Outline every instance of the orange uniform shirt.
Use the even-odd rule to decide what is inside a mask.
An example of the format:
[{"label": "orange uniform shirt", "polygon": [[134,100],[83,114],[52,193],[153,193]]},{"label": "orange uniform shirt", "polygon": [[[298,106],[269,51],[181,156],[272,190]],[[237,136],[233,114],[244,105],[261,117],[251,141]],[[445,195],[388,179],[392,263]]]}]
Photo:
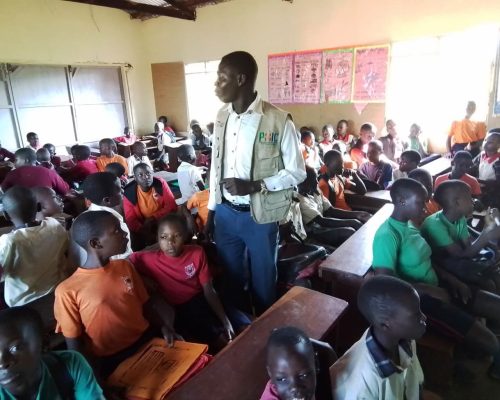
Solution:
[{"label": "orange uniform shirt", "polygon": [[[336,208],[351,211],[352,209],[347,203],[345,199],[345,189],[349,189],[350,185],[350,180],[336,176],[328,180],[328,181],[323,178],[320,179],[318,184],[321,192],[332,204]],[[332,198],[334,194],[335,198]]]},{"label": "orange uniform shirt", "polygon": [[117,154],[116,153],[113,157],[109,158],[105,156],[101,156],[97,157],[96,162],[97,168],[99,172],[104,172],[105,170],[106,165],[107,165],[111,163],[119,163],[124,166],[125,170],[125,174],[127,177],[129,173],[127,160],[123,157]]},{"label": "orange uniform shirt", "polygon": [[[479,183],[477,179],[474,177],[468,174],[464,174],[460,179],[462,181],[466,183],[470,186],[472,195],[475,196],[480,196],[481,194],[481,188]],[[448,174],[444,174],[437,177],[434,184],[434,190],[442,183],[450,179],[449,176],[451,175],[447,173]]]},{"label": "orange uniform shirt", "polygon": [[137,341],[150,325],[143,315],[143,306],[149,297],[141,279],[130,262],[126,260],[112,260],[102,268],[88,269],[78,268],[73,275],[64,281],[56,288],[54,309],[55,317],[57,321],[56,332],[61,333],[68,338],[77,338],[83,335],[87,342],[88,349],[96,356],[108,356],[125,349]]},{"label": "orange uniform shirt", "polygon": [[450,129],[448,136],[452,137],[452,145],[456,143],[460,144],[474,142],[485,138],[486,134],[486,126],[484,122],[473,121],[466,119],[459,121],[454,121]]},{"label": "orange uniform shirt", "polygon": [[208,189],[196,193],[189,199],[186,206],[190,210],[197,207],[198,213],[197,224],[199,229],[203,229],[207,222],[208,218],[208,212],[209,190]]},{"label": "orange uniform shirt", "polygon": [[137,204],[139,208],[140,212],[145,219],[148,218],[153,217],[160,207],[156,199],[159,196],[153,188],[147,192],[145,192],[138,187],[137,188]]}]

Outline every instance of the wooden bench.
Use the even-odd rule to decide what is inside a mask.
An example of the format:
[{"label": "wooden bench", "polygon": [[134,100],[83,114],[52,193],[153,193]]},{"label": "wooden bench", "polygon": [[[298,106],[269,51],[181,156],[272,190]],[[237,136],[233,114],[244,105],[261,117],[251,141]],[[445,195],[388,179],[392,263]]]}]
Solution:
[{"label": "wooden bench", "polygon": [[354,209],[360,209],[372,212],[376,212],[385,205],[392,202],[390,195],[390,191],[386,190],[380,190],[367,192],[365,195],[360,195],[350,191],[346,189],[345,193],[345,197],[348,204]]},{"label": "wooden bench", "polygon": [[420,168],[425,170],[429,172],[432,177],[433,181],[434,181],[436,177],[450,171],[451,169],[451,159],[449,159],[445,157],[441,157],[431,162],[420,167]]},{"label": "wooden bench", "polygon": [[305,331],[311,338],[322,339],[330,333],[347,308],[347,302],[324,294],[300,287],[294,287],[281,298],[228,346],[216,356],[210,364],[168,397],[169,400],[188,400],[209,398],[213,400],[227,400],[231,399],[246,400],[252,400],[259,399],[268,380],[265,358],[265,345],[271,331],[276,328],[286,326],[295,326]]},{"label": "wooden bench", "polygon": [[177,169],[179,165],[178,158],[178,149],[184,144],[191,144],[191,141],[188,139],[183,137],[181,138],[177,138],[177,141],[175,143],[171,143],[167,144],[164,146],[169,158],[169,171],[172,172],[177,172]]}]

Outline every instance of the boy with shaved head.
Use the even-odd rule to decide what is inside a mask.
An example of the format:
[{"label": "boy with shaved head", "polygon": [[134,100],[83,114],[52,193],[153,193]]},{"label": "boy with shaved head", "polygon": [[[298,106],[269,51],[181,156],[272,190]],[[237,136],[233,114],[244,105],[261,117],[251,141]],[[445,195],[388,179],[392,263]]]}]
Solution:
[{"label": "boy with shaved head", "polygon": [[423,373],[416,352],[415,340],[424,334],[426,327],[426,316],[421,312],[419,295],[411,285],[397,278],[388,276],[377,276],[367,281],[360,290],[358,296],[358,308],[371,325],[360,339],[337,361],[331,369],[333,395],[336,400],[353,399],[376,400],[389,400],[398,399],[417,400],[421,398],[421,388],[423,381]]}]

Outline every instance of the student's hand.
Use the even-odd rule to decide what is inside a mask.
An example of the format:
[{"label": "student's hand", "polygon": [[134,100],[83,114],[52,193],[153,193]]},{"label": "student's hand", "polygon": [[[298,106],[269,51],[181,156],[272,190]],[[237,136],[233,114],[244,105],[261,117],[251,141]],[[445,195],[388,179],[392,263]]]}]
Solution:
[{"label": "student's hand", "polygon": [[356,230],[357,230],[362,227],[362,223],[357,219],[348,219],[350,220],[345,220],[347,226],[352,228]]},{"label": "student's hand", "polygon": [[248,195],[260,191],[261,187],[259,181],[248,181],[237,178],[227,178],[221,180],[221,182],[229,193],[234,196],[241,196]]},{"label": "student's hand", "polygon": [[209,210],[206,224],[205,225],[204,230],[203,232],[205,237],[205,241],[209,242],[213,242],[214,240],[214,230],[215,226],[214,222],[215,216],[215,212],[211,210]]},{"label": "student's hand", "polygon": [[469,287],[469,286],[462,282],[457,279],[455,279],[449,282],[450,286],[450,289],[452,296],[458,299],[464,304],[468,304],[469,300],[471,300],[472,296],[472,293]]},{"label": "student's hand", "polygon": [[184,339],[169,327],[165,325],[164,324],[161,328],[162,335],[165,340],[167,343],[168,347],[173,347],[175,339],[176,340],[182,340]]},{"label": "student's hand", "polygon": [[355,218],[359,220],[363,223],[365,223],[370,219],[372,215],[370,213],[362,211],[358,211],[360,212],[356,212],[355,217]]}]

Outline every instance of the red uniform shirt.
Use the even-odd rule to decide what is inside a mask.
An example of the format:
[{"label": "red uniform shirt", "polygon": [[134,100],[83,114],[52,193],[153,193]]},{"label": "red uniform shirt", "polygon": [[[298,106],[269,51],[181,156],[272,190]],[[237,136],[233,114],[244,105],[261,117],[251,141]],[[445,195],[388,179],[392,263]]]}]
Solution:
[{"label": "red uniform shirt", "polygon": [[140,273],[153,279],[158,283],[160,291],[168,303],[175,306],[186,303],[203,290],[203,285],[207,284],[212,278],[204,251],[200,246],[194,245],[185,245],[180,257],[174,257],[164,254],[161,250],[153,251],[145,251],[133,253],[129,259]]},{"label": "red uniform shirt", "polygon": [[97,166],[95,160],[86,159],[86,160],[77,161],[75,166],[68,171],[68,179],[72,182],[80,182],[84,180],[89,175],[98,172]]},{"label": "red uniform shirt", "polygon": [[64,196],[69,190],[68,184],[53,170],[38,166],[25,165],[17,168],[9,172],[6,176],[2,184],[2,190],[5,191],[14,186],[21,186],[29,188],[38,187],[48,187],[53,189],[57,193]]}]

